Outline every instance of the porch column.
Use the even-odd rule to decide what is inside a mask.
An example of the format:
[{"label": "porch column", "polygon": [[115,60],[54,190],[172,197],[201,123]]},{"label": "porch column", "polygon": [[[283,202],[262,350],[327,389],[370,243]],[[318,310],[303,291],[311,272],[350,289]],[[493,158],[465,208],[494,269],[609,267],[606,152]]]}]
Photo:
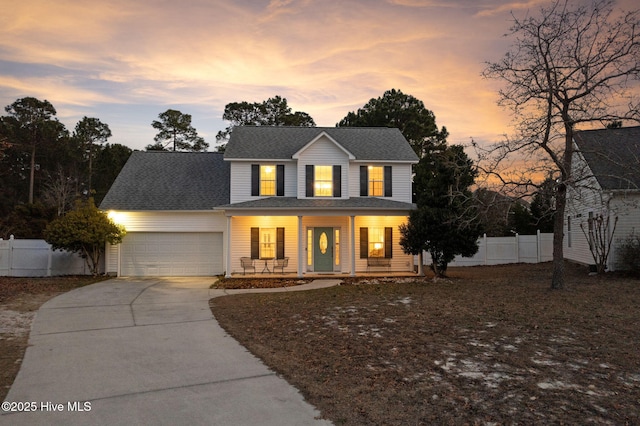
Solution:
[{"label": "porch column", "polygon": [[297,277],[302,279],[303,275],[303,263],[305,259],[304,252],[305,254],[304,248],[305,248],[303,236],[302,216],[298,216],[298,252],[297,273]]},{"label": "porch column", "polygon": [[225,277],[230,279],[231,275],[231,221],[232,217],[227,215],[226,245],[225,256],[226,256],[225,260],[226,268]]},{"label": "porch column", "polygon": [[350,216],[350,236],[351,248],[350,252],[351,260],[351,271],[350,276],[354,277],[356,272],[355,255],[355,216]]}]

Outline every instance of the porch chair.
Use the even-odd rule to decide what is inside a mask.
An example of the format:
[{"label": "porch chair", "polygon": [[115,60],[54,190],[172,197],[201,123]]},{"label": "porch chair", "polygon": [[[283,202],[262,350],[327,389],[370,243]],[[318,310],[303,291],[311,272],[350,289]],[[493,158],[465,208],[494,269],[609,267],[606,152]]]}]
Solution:
[{"label": "porch chair", "polygon": [[246,275],[246,270],[249,269],[253,269],[255,275],[256,270],[255,268],[254,259],[253,259],[249,257],[242,257],[240,259],[241,261],[241,265],[243,269],[243,275]]},{"label": "porch chair", "polygon": [[288,265],[288,257],[285,257],[281,259],[274,259],[274,263],[273,266],[274,274],[276,269],[281,269],[281,273],[284,273],[284,267],[285,269]]}]

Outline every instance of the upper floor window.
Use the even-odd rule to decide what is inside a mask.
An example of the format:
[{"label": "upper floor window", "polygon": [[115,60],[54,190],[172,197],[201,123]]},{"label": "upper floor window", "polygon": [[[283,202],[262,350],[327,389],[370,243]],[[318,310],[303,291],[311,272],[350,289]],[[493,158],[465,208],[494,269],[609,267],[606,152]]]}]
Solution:
[{"label": "upper floor window", "polygon": [[384,176],[383,167],[379,166],[368,166],[368,192],[369,196],[375,196],[379,197],[384,195]]},{"label": "upper floor window", "polygon": [[284,196],[284,165],[277,165],[265,164],[267,165],[251,164],[251,196]]},{"label": "upper floor window", "polygon": [[332,171],[333,171],[331,166],[315,166],[314,191],[314,196],[321,197],[328,197],[333,195],[333,178]]},{"label": "upper floor window", "polygon": [[377,197],[392,197],[392,166],[371,166],[360,166],[360,196],[364,197],[368,196]]},{"label": "upper floor window", "polygon": [[306,165],[305,169],[306,177],[306,197],[341,197],[341,166],[339,165],[330,166],[322,165]]}]

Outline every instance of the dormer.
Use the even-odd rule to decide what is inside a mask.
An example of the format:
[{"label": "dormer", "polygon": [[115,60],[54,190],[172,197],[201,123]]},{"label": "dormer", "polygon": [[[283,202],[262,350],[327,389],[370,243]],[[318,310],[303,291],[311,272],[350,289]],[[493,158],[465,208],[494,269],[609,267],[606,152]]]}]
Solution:
[{"label": "dormer", "polygon": [[350,162],[355,161],[355,156],[328,134],[324,130],[311,140],[292,156],[297,162],[298,183],[297,198],[348,198],[348,172]]}]

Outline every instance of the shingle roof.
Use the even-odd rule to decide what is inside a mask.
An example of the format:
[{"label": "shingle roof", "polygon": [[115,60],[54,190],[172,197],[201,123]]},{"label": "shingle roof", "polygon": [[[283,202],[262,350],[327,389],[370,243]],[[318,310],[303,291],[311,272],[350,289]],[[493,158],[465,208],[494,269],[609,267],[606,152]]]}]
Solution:
[{"label": "shingle roof", "polygon": [[297,152],[321,133],[325,132],[345,149],[354,155],[357,160],[398,161],[418,161],[418,157],[400,131],[394,128],[377,127],[373,128],[362,127],[298,127],[276,126],[243,126],[234,128],[225,152],[225,159],[290,159]]},{"label": "shingle roof", "polygon": [[231,210],[234,209],[260,209],[264,210],[269,209],[289,209],[306,210],[319,209],[354,210],[361,209],[376,210],[393,210],[405,212],[409,210],[415,209],[415,204],[396,201],[383,198],[371,197],[354,197],[347,199],[321,199],[317,198],[309,199],[300,199],[293,197],[269,197],[226,205],[216,206],[217,209]]},{"label": "shingle roof", "polygon": [[229,163],[225,162],[221,153],[198,152],[192,153],[187,152],[137,151],[132,154],[100,205],[100,209],[109,210],[209,210],[216,206],[229,203],[229,184],[230,178]]},{"label": "shingle roof", "polygon": [[623,128],[580,131],[575,133],[574,138],[579,151],[584,157],[601,187],[606,190],[640,189],[640,126]]}]

